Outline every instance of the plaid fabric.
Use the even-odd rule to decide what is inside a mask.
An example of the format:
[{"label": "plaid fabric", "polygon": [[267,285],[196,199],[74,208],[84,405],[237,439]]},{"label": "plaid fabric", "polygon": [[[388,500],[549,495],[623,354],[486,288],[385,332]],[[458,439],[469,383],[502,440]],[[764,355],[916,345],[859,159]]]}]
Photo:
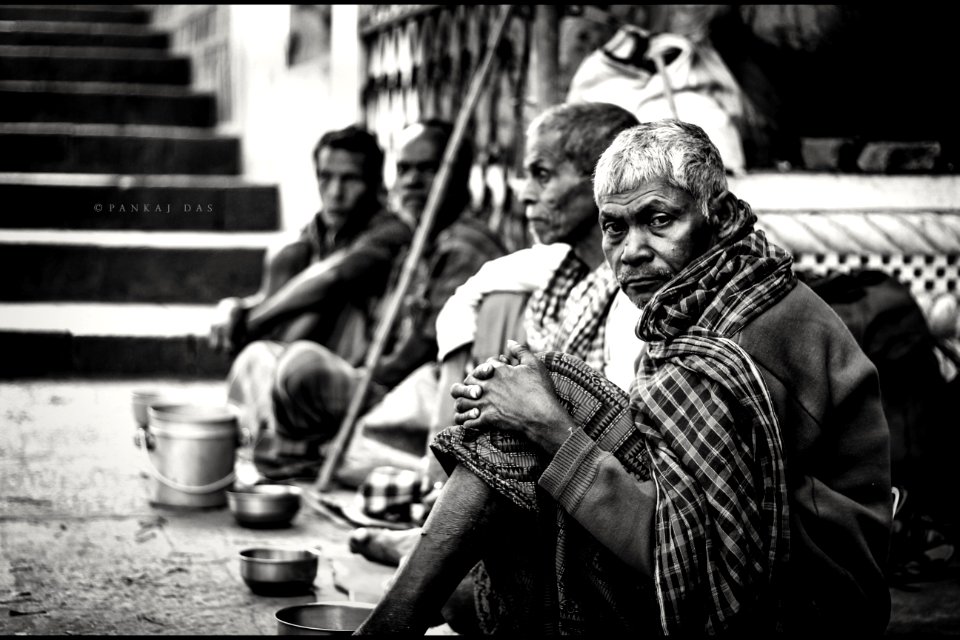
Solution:
[{"label": "plaid fabric", "polygon": [[789,254],[767,242],[762,231],[754,231],[736,242],[700,257],[653,297],[641,315],[637,334],[652,343],[641,361],[631,399],[638,429],[647,437],[658,498],[656,525],[657,549],[655,579],[661,610],[661,623],[665,632],[716,633],[728,628],[740,612],[777,626],[779,601],[778,580],[788,555],[789,527],[783,455],[778,421],[766,385],[748,354],[729,338],[783,297],[797,284]]},{"label": "plaid fabric", "polygon": [[[638,336],[652,342],[642,360],[626,414],[614,395],[599,393],[618,415],[629,415],[632,428],[611,439],[593,404],[576,395],[575,421],[602,449],[610,451],[637,479],[652,475],[657,488],[655,588],[663,633],[715,633],[730,629],[744,617],[764,627],[777,626],[779,596],[778,580],[788,552],[789,533],[783,458],[778,421],[766,387],[751,359],[729,337],[788,293],[796,283],[789,255],[767,243],[761,231],[750,231],[751,222],[736,239],[691,263],[658,293],[646,307],[638,325]],[[555,505],[558,522],[556,544],[557,613],[560,633],[578,633],[591,623],[591,615],[620,617],[630,629],[632,595],[641,598],[636,579],[625,581],[630,574],[589,536],[570,537],[578,525]],[[543,510],[536,498],[536,483],[545,465],[537,450],[526,442],[497,432],[476,433],[454,426],[437,436],[432,446],[442,461],[462,463],[524,510]],[[610,608],[597,611],[596,603],[577,589],[571,571],[588,582]],[[579,384],[587,388],[603,383],[583,377]],[[563,387],[552,371],[555,388]]]},{"label": "plaid fabric", "polygon": [[363,512],[370,517],[397,520],[401,519],[410,520],[410,506],[421,499],[421,474],[415,471],[388,466],[382,466],[372,470],[363,483],[360,490],[363,500]]},{"label": "plaid fabric", "polygon": [[547,286],[532,293],[526,306],[524,314],[524,327],[526,331],[528,344],[533,351],[542,351],[553,340],[560,330],[563,308],[572,291],[589,273],[589,269],[576,255],[572,248],[568,253],[554,273]]},{"label": "plaid fabric", "polygon": [[563,307],[562,321],[553,339],[548,342],[545,350],[558,351],[579,357],[595,370],[602,372],[605,364],[604,351],[605,325],[610,307],[619,289],[619,285],[610,266],[604,261],[571,289],[568,300]]}]

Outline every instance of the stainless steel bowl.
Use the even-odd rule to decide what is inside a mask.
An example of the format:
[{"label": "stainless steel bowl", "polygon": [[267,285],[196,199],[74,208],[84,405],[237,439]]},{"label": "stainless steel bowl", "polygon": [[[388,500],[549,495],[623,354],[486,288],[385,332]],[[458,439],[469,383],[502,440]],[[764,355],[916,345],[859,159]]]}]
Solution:
[{"label": "stainless steel bowl", "polygon": [[275,614],[278,635],[350,635],[369,616],[375,605],[367,603],[342,601],[344,602],[321,602],[291,606],[280,610]]},{"label": "stainless steel bowl", "polygon": [[258,528],[279,527],[288,526],[300,509],[301,501],[301,490],[298,486],[279,484],[265,484],[244,488],[235,488],[226,492],[229,508],[238,523],[244,526]]},{"label": "stainless steel bowl", "polygon": [[250,589],[259,595],[282,596],[309,593],[316,578],[318,567],[318,557],[315,552],[306,549],[252,548],[240,551],[240,570],[241,576]]}]

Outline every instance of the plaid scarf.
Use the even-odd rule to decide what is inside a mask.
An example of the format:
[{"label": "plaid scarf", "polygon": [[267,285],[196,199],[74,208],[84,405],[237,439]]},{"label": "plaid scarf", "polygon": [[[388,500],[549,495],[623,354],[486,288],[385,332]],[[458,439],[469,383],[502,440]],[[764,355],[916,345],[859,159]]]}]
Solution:
[{"label": "plaid scarf", "polygon": [[[745,618],[765,629],[778,626],[778,576],[787,556],[789,535],[785,480],[778,421],[765,384],[749,356],[728,338],[787,294],[796,283],[788,254],[766,242],[763,232],[751,231],[753,219],[749,215],[744,229],[732,240],[694,261],[655,295],[642,313],[637,335],[650,342],[629,400],[615,386],[571,357],[550,353],[542,355],[561,403],[601,449],[611,452],[636,479],[654,478],[657,490],[655,588],[663,633],[714,633],[728,630]],[[553,609],[559,617],[545,625],[548,632],[580,633],[617,619],[627,628],[635,628],[643,597],[642,582],[555,503],[546,502],[536,483],[547,463],[540,451],[512,434],[451,427],[437,436],[431,447],[448,470],[454,462],[463,464],[519,507],[556,521],[550,531],[556,543]],[[584,595],[585,582],[606,605]]]},{"label": "plaid scarf", "polygon": [[533,351],[542,351],[554,341],[560,329],[565,302],[570,298],[572,290],[588,276],[589,268],[579,259],[571,247],[546,286],[533,292],[525,308],[523,321],[528,343]]},{"label": "plaid scarf", "polygon": [[636,331],[651,344],[641,360],[631,398],[637,428],[646,436],[657,493],[655,580],[664,632],[713,633],[727,630],[739,614],[769,629],[778,627],[778,581],[788,555],[789,527],[783,455],[778,420],[765,383],[750,357],[730,337],[782,298],[796,285],[791,256],[767,242],[762,231],[752,231],[696,260],[659,291],[644,309]]},{"label": "plaid scarf", "polygon": [[570,354],[581,359],[594,369],[602,372],[605,364],[604,353],[605,324],[610,307],[619,289],[619,284],[610,266],[605,261],[588,274],[570,291],[568,300],[563,308],[562,321],[553,338],[549,341],[544,350],[555,351]]}]

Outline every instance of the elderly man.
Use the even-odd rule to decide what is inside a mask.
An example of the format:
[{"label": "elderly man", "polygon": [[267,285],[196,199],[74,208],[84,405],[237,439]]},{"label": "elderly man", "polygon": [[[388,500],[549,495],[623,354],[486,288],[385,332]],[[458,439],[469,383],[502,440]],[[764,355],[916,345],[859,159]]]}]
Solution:
[{"label": "elderly man", "polygon": [[438,435],[433,448],[453,473],[424,528],[424,535],[390,589],[358,632],[417,631],[480,556],[489,575],[477,599],[487,630],[560,633],[627,632],[698,634],[783,632],[882,633],[889,616],[889,597],[881,566],[887,551],[891,517],[888,433],[879,400],[877,373],[836,314],[792,273],[792,259],[753,228],[755,218],[748,205],[729,193],[718,151],[698,126],[669,120],[642,125],[620,134],[598,163],[594,185],[605,255],[624,291],[642,311],[636,332],[648,342],[628,398],[577,360],[554,352],[538,358],[516,343],[496,362],[485,363],[452,390],[457,399],[457,425]]},{"label": "elderly man", "polygon": [[[524,162],[527,178],[520,197],[537,244],[486,263],[446,303],[437,318],[438,356],[442,364],[438,403],[432,421],[435,432],[449,425],[454,415],[453,401],[448,392],[451,384],[461,381],[465,373],[487,358],[504,351],[506,337],[522,335],[535,350],[574,350],[586,361],[626,390],[633,378],[634,366],[642,344],[628,329],[636,323],[638,311],[619,291],[613,274],[603,257],[597,207],[593,199],[592,176],[596,162],[618,133],[639,123],[626,109],[608,103],[558,104],[542,112],[528,127]],[[351,549],[375,561],[395,565],[415,545],[420,530],[360,529],[351,535]],[[427,487],[439,486],[446,477],[434,456],[427,450]],[[575,345],[563,344],[575,338]]]},{"label": "elderly man", "polygon": [[[437,313],[456,288],[488,261],[503,254],[502,244],[482,221],[469,217],[469,174],[472,163],[472,149],[466,141],[460,149],[428,242],[404,302],[391,347],[378,362],[364,409],[372,408],[387,392],[410,379],[431,382],[437,350],[435,328]],[[293,469],[298,458],[308,466],[303,471],[314,474],[322,455],[320,448],[335,436],[364,370],[314,342],[297,341],[287,349],[278,363],[272,394],[278,437]],[[401,134],[397,162],[396,190],[402,215],[419,220],[453,129],[449,123],[438,120],[426,120],[407,127]],[[411,413],[421,413],[421,407],[410,406]],[[395,416],[399,424],[406,416]]]}]

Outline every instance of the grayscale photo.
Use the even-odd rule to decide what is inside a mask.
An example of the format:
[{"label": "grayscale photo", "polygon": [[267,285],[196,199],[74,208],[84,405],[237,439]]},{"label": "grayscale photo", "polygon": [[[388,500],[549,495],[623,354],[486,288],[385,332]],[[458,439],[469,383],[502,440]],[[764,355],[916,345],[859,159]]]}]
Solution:
[{"label": "grayscale photo", "polygon": [[0,5],[0,265],[8,275],[0,283],[0,635],[381,635],[659,637],[947,637],[960,635],[960,420],[960,134],[950,73],[959,63],[954,12],[947,4],[747,5]]}]

